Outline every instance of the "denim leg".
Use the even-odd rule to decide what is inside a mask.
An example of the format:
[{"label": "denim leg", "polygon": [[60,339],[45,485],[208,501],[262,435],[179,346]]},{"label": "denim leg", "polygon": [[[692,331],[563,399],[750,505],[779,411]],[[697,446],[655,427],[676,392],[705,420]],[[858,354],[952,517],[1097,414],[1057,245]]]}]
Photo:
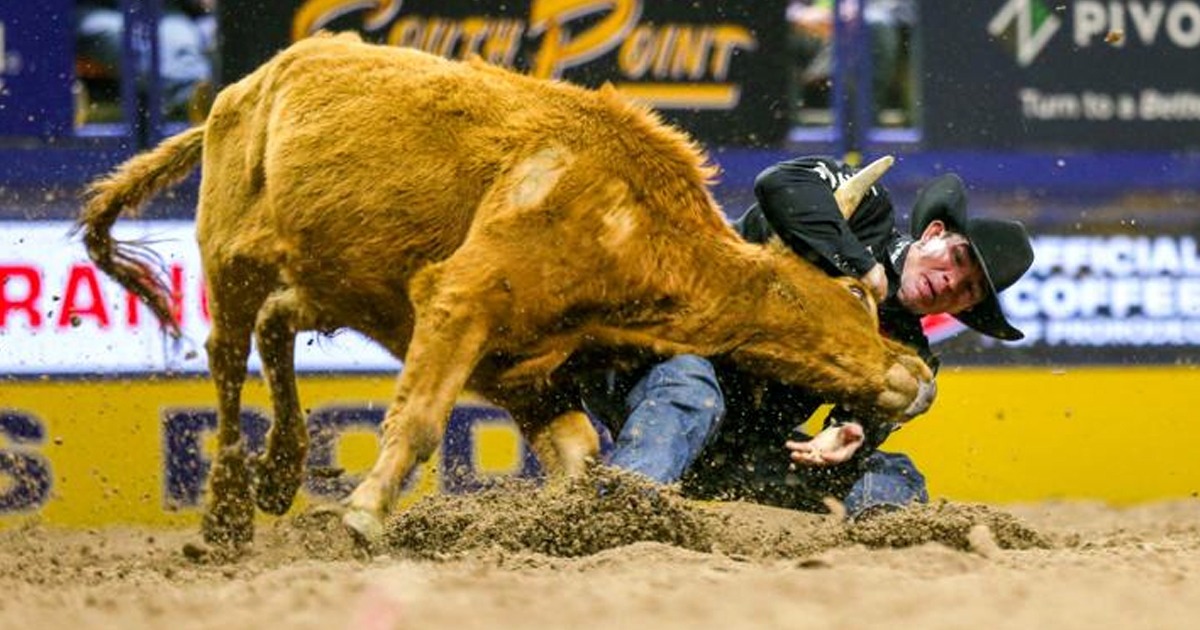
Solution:
[{"label": "denim leg", "polygon": [[903,454],[878,451],[869,456],[865,462],[865,472],[854,484],[844,501],[848,516],[853,519],[867,509],[881,506],[892,507],[902,507],[914,502],[927,503],[928,499],[925,478],[916,468],[910,458]]},{"label": "denim leg", "polygon": [[610,463],[614,466],[642,474],[660,483],[675,483],[693,462],[716,431],[725,410],[725,403],[711,363],[700,357],[692,355],[680,355],[655,366],[635,385],[626,398],[628,413],[624,424],[617,437]]}]

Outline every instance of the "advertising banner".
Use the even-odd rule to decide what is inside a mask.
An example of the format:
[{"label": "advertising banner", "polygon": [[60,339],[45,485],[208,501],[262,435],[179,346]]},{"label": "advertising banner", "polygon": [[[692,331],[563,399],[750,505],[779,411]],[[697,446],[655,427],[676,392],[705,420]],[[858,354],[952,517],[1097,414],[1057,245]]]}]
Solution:
[{"label": "advertising banner", "polygon": [[[47,523],[78,526],[111,523],[177,524],[195,522],[203,505],[215,452],[216,415],[212,385],[205,379],[131,380],[83,380],[0,382],[0,526],[34,514]],[[315,502],[335,502],[345,497],[372,465],[377,454],[379,429],[394,382],[391,377],[304,378],[299,383],[312,439],[306,461],[306,475],[297,505]],[[401,505],[433,492],[465,492],[499,476],[537,476],[541,470],[507,414],[498,408],[465,400],[454,409],[439,453],[405,481]],[[242,434],[250,454],[262,452],[270,422],[270,403],[262,381],[250,381],[243,396]]]},{"label": "advertising banner", "polygon": [[1196,60],[1200,42],[1200,0],[992,0],[981,2],[951,2],[924,0],[920,5],[923,112],[926,146],[932,148],[987,148],[1120,150],[1125,149],[1176,149],[1200,146],[1200,86],[1197,82]]},{"label": "advertising banner", "polygon": [[46,137],[65,134],[71,130],[73,115],[72,83],[73,77],[74,3],[69,0],[40,0],[36,2],[0,2],[0,135]]},{"label": "advertising banner", "polygon": [[[1063,371],[1044,368],[945,370],[939,380],[939,400],[930,413],[910,423],[888,440],[887,449],[909,454],[928,477],[932,497],[995,503],[1083,497],[1120,503],[1193,496],[1200,490],[1200,464],[1193,454],[1200,427],[1185,410],[1195,401],[1190,387],[1200,370],[1174,366],[1141,368],[1090,367]],[[122,524],[195,527],[199,520],[215,455],[215,392],[207,379],[57,379],[0,381],[0,528],[35,521],[45,525],[83,527]],[[391,376],[303,377],[298,384],[312,440],[294,513],[313,503],[333,503],[344,497],[371,467],[378,452],[378,429],[394,384]],[[441,449],[406,481],[397,508],[401,509],[432,492],[468,492],[498,477],[536,477],[541,469],[507,414],[494,407],[463,399],[450,416]],[[242,427],[248,450],[261,450],[272,408],[262,381],[252,378],[245,387]],[[1130,430],[1136,425],[1139,443],[1156,445],[1151,449],[1130,449]],[[612,452],[611,438],[601,431],[601,454]]]},{"label": "advertising banner", "polygon": [[[0,374],[29,375],[56,374],[196,374],[208,370],[204,345],[209,329],[209,316],[192,221],[127,221],[116,224],[114,238],[145,243],[159,257],[174,292],[175,306],[184,334],[181,340],[171,340],[147,308],[88,261],[83,245],[70,235],[70,222],[12,222],[0,222]],[[301,333],[296,342],[296,364],[299,371],[397,371],[401,363],[378,345],[350,331],[329,336]],[[256,353],[251,356],[251,369],[257,370],[260,364]]]},{"label": "advertising banner", "polygon": [[321,29],[360,31],[368,41],[416,48],[458,60],[476,55],[487,61],[542,78],[562,79],[594,88],[611,81],[619,91],[650,105],[706,143],[765,146],[783,141],[788,128],[786,99],[788,70],[785,42],[787,33],[783,0],[740,0],[700,3],[683,0],[519,0],[503,3],[482,3],[466,0],[223,0],[219,5],[223,81],[227,83],[242,77],[282,48]]},{"label": "advertising banner", "polygon": [[[1007,315],[1027,336],[1020,342],[1002,343],[975,333],[948,315],[926,317],[924,324],[935,350],[947,365],[994,364],[1044,365],[1051,364],[1200,364],[1200,237],[1165,226],[1133,233],[1085,233],[1033,228],[1035,260],[1028,274],[999,296]],[[208,369],[204,345],[209,329],[209,314],[191,221],[129,221],[116,224],[116,238],[145,242],[158,255],[174,292],[175,306],[185,335],[179,341],[168,337],[146,307],[91,264],[67,222],[0,222],[0,373],[28,377],[50,374],[202,374]],[[397,372],[402,364],[380,346],[352,330],[331,334],[301,333],[296,343],[296,366],[300,372]],[[249,368],[258,372],[261,363],[253,352]]]},{"label": "advertising banner", "polygon": [[947,364],[1007,363],[1025,365],[1068,365],[1091,364],[1122,365],[1200,365],[1200,239],[1195,231],[1172,229],[1160,214],[1159,221],[1128,222],[1139,226],[1136,230],[1106,229],[1098,222],[1085,232],[1053,228],[1035,231],[1032,238],[1035,258],[1029,273],[999,296],[1006,314],[1026,336],[1020,342],[1002,343],[972,332],[948,315],[926,318],[926,331]]}]

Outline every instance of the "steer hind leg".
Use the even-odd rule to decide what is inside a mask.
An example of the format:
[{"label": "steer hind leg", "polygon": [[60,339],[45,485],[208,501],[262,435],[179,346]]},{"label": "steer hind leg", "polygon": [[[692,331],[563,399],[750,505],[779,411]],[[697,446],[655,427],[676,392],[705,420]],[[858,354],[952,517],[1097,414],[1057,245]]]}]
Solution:
[{"label": "steer hind leg", "polygon": [[283,289],[270,295],[259,311],[255,329],[255,337],[273,405],[274,419],[267,437],[266,452],[257,460],[256,471],[255,499],[259,508],[268,513],[280,515],[289,509],[303,479],[304,461],[308,447],[309,439],[296,385],[294,366],[295,337],[298,330],[313,327],[300,320],[303,312],[294,289]]},{"label": "steer hind leg", "polygon": [[554,477],[574,477],[585,473],[589,462],[597,461],[599,457],[599,437],[594,427],[586,415],[581,411],[573,410],[559,414],[548,422],[536,427],[525,428],[526,422],[518,421],[535,455],[547,474]]},{"label": "steer hind leg", "polygon": [[208,503],[202,519],[202,532],[206,541],[213,544],[235,546],[250,542],[253,536],[254,501],[251,495],[250,479],[240,425],[241,394],[246,375],[250,342],[256,315],[274,279],[274,275],[241,260],[220,268],[207,263],[209,307],[212,318],[212,327],[206,345],[211,376],[217,391],[217,456],[210,474]]}]

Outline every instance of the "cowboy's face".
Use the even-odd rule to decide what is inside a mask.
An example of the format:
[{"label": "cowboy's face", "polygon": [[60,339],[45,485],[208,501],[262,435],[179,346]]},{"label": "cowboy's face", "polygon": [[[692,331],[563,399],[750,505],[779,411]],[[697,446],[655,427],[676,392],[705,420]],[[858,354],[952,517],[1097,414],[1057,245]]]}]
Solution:
[{"label": "cowboy's face", "polygon": [[982,269],[975,258],[970,245],[963,235],[947,230],[943,222],[935,220],[926,227],[919,239],[911,245],[903,266],[897,298],[907,309],[917,314],[958,313],[979,303],[986,295],[986,280]]}]

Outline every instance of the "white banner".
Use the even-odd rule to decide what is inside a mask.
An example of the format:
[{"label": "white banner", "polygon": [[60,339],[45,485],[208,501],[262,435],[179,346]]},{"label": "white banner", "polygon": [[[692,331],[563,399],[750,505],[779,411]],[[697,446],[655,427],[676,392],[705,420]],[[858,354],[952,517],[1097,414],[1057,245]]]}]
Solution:
[{"label": "white banner", "polygon": [[[185,221],[127,221],[117,223],[113,233],[117,239],[145,241],[160,258],[180,299],[184,337],[177,342],[168,337],[149,310],[91,264],[79,239],[69,236],[70,222],[0,222],[0,374],[127,373],[183,372],[198,373],[208,370],[204,344],[210,326],[193,223]],[[401,364],[387,352],[358,333],[345,331],[329,337],[305,332],[297,338],[296,365],[300,371],[396,371]],[[250,369],[257,370],[260,364],[256,354],[251,356]]]},{"label": "white banner", "polygon": [[1031,272],[1001,296],[1006,314],[1026,333],[1025,345],[1041,343],[1052,346],[1200,346],[1200,250],[1194,237],[1161,234],[1130,236],[1041,236],[1034,239],[1035,259]]}]

